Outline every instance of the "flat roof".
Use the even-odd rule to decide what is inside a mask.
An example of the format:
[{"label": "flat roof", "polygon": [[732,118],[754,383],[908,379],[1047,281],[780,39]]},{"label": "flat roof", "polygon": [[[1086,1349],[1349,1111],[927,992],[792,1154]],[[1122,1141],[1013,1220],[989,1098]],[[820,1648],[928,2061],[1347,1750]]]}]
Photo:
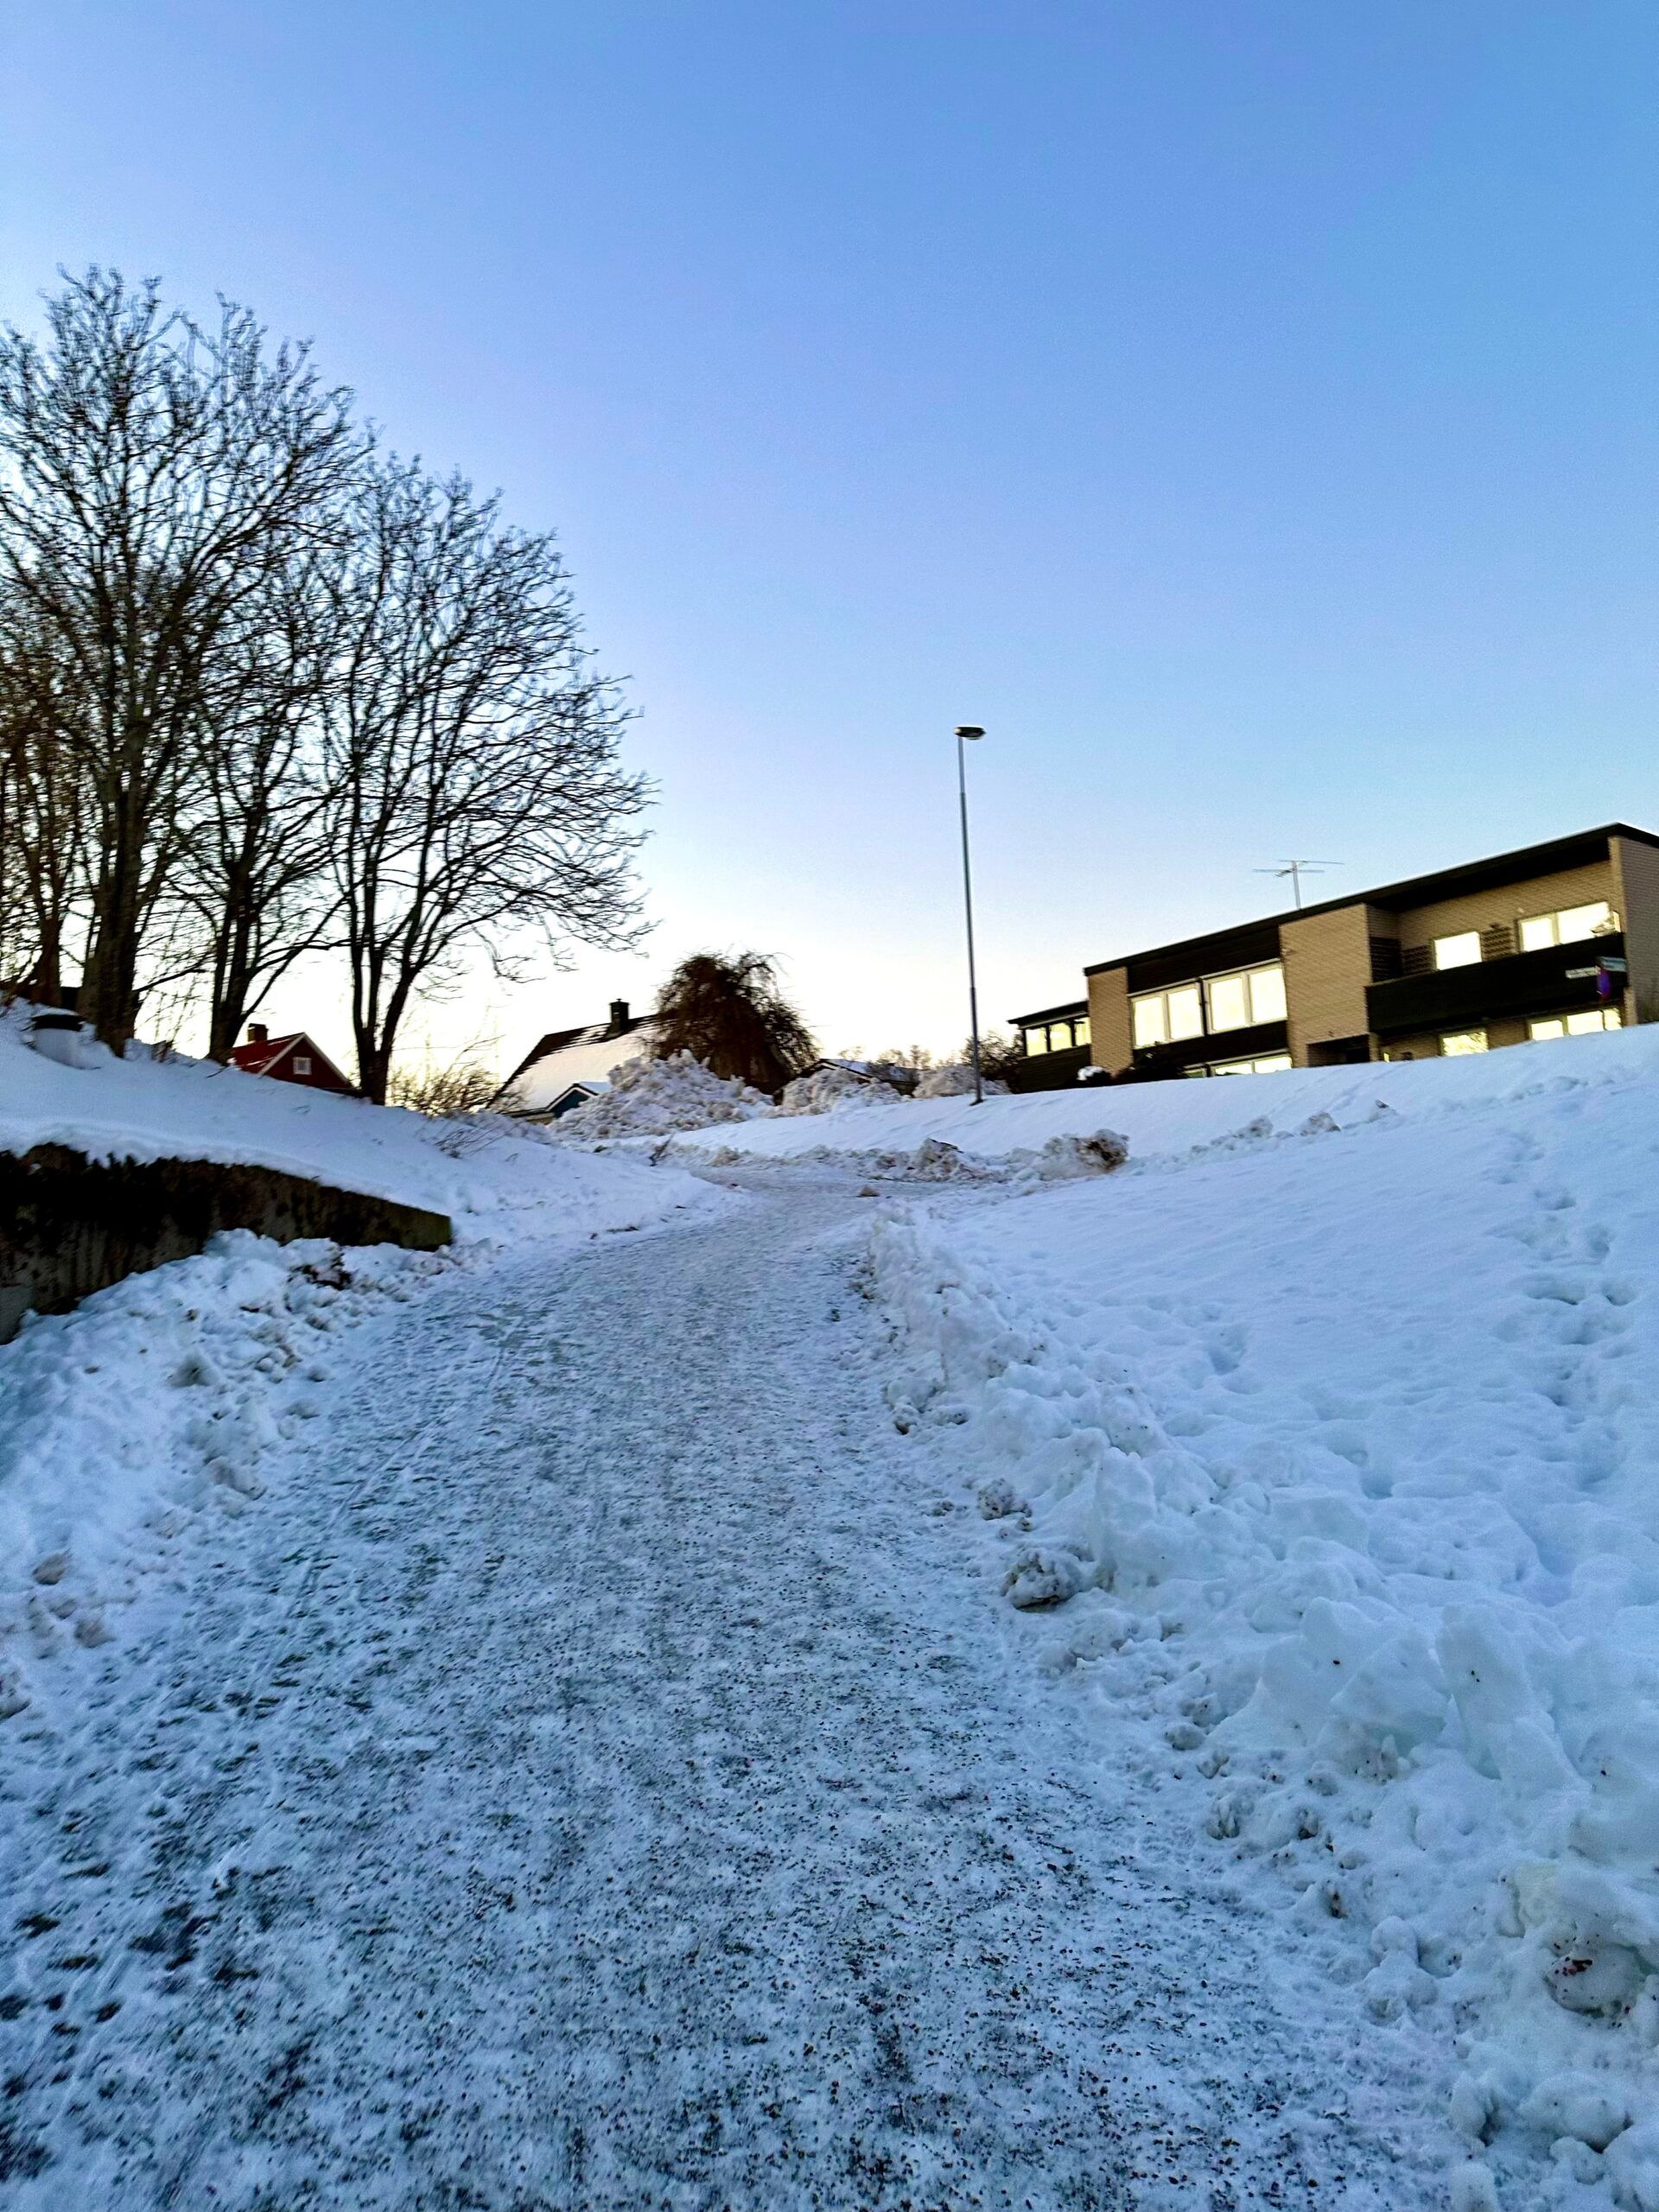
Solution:
[{"label": "flat roof", "polygon": [[1055,1006],[1041,1011],[1008,1017],[1013,1026],[1020,1027],[1063,1019],[1076,1019],[1087,1015],[1088,1003],[1086,998]]},{"label": "flat roof", "polygon": [[1599,857],[1615,836],[1659,849],[1659,835],[1619,822],[1388,885],[1214,929],[1085,966],[1086,977],[1143,961],[1167,957],[1189,947],[1203,945],[1237,931],[1277,926],[1311,916],[1363,905],[1399,908],[1428,904],[1583,865]]}]

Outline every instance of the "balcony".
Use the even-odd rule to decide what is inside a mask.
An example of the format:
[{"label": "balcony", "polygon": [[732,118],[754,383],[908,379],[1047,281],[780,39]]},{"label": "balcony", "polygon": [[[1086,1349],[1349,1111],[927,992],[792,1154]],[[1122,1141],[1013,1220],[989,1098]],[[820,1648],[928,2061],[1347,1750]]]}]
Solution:
[{"label": "balcony", "polygon": [[[1614,932],[1528,952],[1500,951],[1496,957],[1485,955],[1485,938],[1499,942],[1497,931],[1484,932],[1482,961],[1438,971],[1424,967],[1414,973],[1410,955],[1402,976],[1371,983],[1367,991],[1369,1027],[1382,1038],[1478,1026],[1489,1020],[1579,1010],[1599,1003],[1595,975],[1573,976],[1570,970],[1593,969],[1603,958],[1624,958],[1624,934]],[[1503,942],[1513,944],[1506,930]]]}]

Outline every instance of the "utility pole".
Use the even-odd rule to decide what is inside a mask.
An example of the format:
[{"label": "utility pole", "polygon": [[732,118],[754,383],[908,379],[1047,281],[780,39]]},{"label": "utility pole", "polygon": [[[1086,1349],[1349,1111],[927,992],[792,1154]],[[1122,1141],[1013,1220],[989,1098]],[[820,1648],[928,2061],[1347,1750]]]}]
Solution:
[{"label": "utility pole", "polygon": [[1331,868],[1340,867],[1342,863],[1325,861],[1292,860],[1269,868],[1258,868],[1255,872],[1270,874],[1280,879],[1288,878],[1292,880],[1294,906],[1299,912],[1302,908],[1301,878],[1303,874],[1318,874]]},{"label": "utility pole", "polygon": [[983,739],[983,728],[965,725],[957,727],[960,814],[969,991],[971,1051],[974,1078],[974,1103],[983,1103],[983,1096],[976,989],[968,809],[965,777],[965,742]]}]

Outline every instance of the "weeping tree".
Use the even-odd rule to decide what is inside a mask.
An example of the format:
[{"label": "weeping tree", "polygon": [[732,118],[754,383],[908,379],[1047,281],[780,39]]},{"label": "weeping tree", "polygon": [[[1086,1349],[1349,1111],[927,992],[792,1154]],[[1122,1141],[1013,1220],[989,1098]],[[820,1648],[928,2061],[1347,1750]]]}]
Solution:
[{"label": "weeping tree", "polygon": [[661,1058],[684,1051],[723,1077],[741,1080],[764,1092],[775,1093],[818,1057],[816,1043],[801,1016],[782,995],[774,960],[756,951],[725,956],[706,951],[689,957],[677,967],[658,995],[655,1052]]},{"label": "weeping tree", "polygon": [[620,950],[641,932],[632,866],[648,786],[619,764],[624,712],[614,686],[597,674],[584,645],[566,573],[551,537],[504,527],[495,499],[480,499],[463,479],[435,480],[416,464],[387,460],[364,471],[353,512],[350,553],[339,582],[339,658],[323,711],[331,855],[349,964],[359,1077],[365,1096],[384,1103],[398,1033],[413,1004],[452,983],[463,954],[482,950],[500,977],[518,978],[534,953],[559,961],[568,941]]}]

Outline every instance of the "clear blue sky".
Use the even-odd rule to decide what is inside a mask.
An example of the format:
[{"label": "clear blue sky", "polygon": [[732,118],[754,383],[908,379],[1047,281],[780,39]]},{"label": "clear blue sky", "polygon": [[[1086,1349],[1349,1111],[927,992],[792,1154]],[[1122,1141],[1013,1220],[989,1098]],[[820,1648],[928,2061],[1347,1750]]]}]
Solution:
[{"label": "clear blue sky", "polygon": [[558,527],[603,662],[634,679],[633,755],[662,785],[645,868],[659,928],[644,958],[595,961],[503,1000],[480,986],[435,1031],[499,1030],[503,1049],[650,986],[694,944],[756,944],[779,952],[829,1047],[963,1033],[951,725],[971,718],[993,734],[974,760],[986,1009],[997,1017],[1074,995],[1084,962],[1284,903],[1258,866],[1294,855],[1342,861],[1333,893],[1618,816],[1659,825],[1655,739],[1659,16],[1648,0],[1433,0],[974,4],[974,0],[614,0],[244,5],[20,1],[7,13],[0,132],[0,313],[29,320],[57,264],[108,260],[204,306],[221,289],[303,335],[398,444],[505,488],[515,519]]}]

